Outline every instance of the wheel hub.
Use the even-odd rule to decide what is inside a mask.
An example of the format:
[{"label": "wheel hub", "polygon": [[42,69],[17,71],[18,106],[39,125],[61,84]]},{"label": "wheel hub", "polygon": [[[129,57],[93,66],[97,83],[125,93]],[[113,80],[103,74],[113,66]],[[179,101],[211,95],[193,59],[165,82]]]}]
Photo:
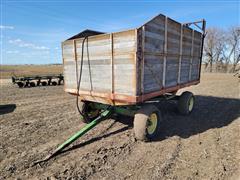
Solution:
[{"label": "wheel hub", "polygon": [[194,104],[194,98],[192,96],[189,101],[189,111],[191,112],[193,108]]},{"label": "wheel hub", "polygon": [[157,126],[157,122],[158,118],[156,113],[152,113],[149,118],[147,122],[148,122],[147,126],[147,130],[148,134],[153,134],[155,131]]}]

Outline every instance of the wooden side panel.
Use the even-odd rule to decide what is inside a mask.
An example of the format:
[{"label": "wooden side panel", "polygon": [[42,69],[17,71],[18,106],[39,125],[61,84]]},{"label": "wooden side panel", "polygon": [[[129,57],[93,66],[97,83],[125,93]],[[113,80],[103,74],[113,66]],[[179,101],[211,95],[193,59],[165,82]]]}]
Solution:
[{"label": "wooden side panel", "polygon": [[191,76],[190,80],[194,80],[198,79],[199,75],[199,70],[200,58],[198,57],[193,57],[192,66]]},{"label": "wooden side panel", "polygon": [[168,57],[167,55],[166,68],[166,74],[165,87],[170,87],[175,86],[177,85],[178,77],[178,72],[179,60],[178,56],[170,55]]},{"label": "wooden side panel", "polygon": [[136,37],[135,30],[129,30],[131,31],[126,31],[113,34],[113,51],[114,73],[114,92],[118,94],[132,95],[136,95],[136,63],[135,59],[136,53]]},{"label": "wooden side panel", "polygon": [[[135,63],[136,45],[136,37],[135,30],[131,30],[118,33],[100,35],[92,36],[85,40],[84,44],[83,53],[83,62],[82,59],[82,54],[83,38],[74,40],[65,41],[63,44],[64,75],[65,77],[65,90],[68,92],[75,92],[77,89],[77,84],[81,74],[80,92],[91,92],[108,94],[110,98],[112,93],[117,94],[129,95],[136,96],[136,67]],[[82,62],[82,68],[80,67]]]},{"label": "wooden side panel", "polygon": [[144,62],[142,67],[144,72],[144,75],[142,80],[144,85],[144,93],[152,92],[190,82],[198,80],[199,74],[200,61],[201,41],[202,35],[198,32],[175,21],[162,15],[159,15],[144,25],[144,43],[143,48],[144,56]]},{"label": "wooden side panel", "polygon": [[76,72],[75,66],[74,51],[74,46],[73,41],[67,41],[69,42],[64,42],[62,45],[62,53],[64,66],[63,70],[64,74],[64,85],[65,87],[69,87],[76,88],[76,75],[75,70]]},{"label": "wooden side panel", "polygon": [[164,51],[164,39],[165,29],[164,25],[165,21],[165,17],[163,16],[158,16],[144,26],[144,30],[145,32],[144,36],[145,40],[144,41],[144,51],[147,52],[156,54],[157,53],[163,53]]},{"label": "wooden side panel", "polygon": [[168,18],[167,23],[167,54],[179,54],[180,48],[180,38],[181,28],[181,24],[174,21]]},{"label": "wooden side panel", "polygon": [[144,25],[143,32],[143,46],[142,44],[143,52],[143,62],[141,67],[138,67],[143,69],[142,72],[143,73],[142,78],[142,93],[148,93],[156,91],[159,91],[163,86],[163,67],[164,57],[163,57],[165,41],[165,16],[158,16],[148,23]]},{"label": "wooden side panel", "polygon": [[193,53],[192,66],[192,68],[190,80],[197,80],[199,76],[200,64],[201,49],[201,45],[202,41],[201,42],[202,37],[201,33],[200,33],[196,31],[194,33]]},{"label": "wooden side panel", "polygon": [[181,24],[173,20],[168,18],[167,21],[167,48],[166,53],[167,51],[166,57],[167,55],[166,62],[165,87],[170,87],[175,86],[178,84],[178,80],[179,60],[180,47],[181,33]]},{"label": "wooden side panel", "polygon": [[183,44],[182,53],[183,56],[187,56],[190,57],[191,55],[192,38],[192,31],[191,29],[184,26],[183,29],[183,39],[182,46]]},{"label": "wooden side panel", "polygon": [[189,77],[188,74],[189,76],[190,65],[190,61],[189,56],[182,56],[181,67],[180,82],[181,83],[187,83],[189,81]]},{"label": "wooden side panel", "polygon": [[147,93],[157,91],[161,89],[163,85],[162,84],[163,65],[163,56],[159,55],[147,55],[147,53],[144,57],[145,62],[144,65],[144,81],[143,79],[144,85],[144,93]]},{"label": "wooden side panel", "polygon": [[[111,55],[110,36],[108,33],[107,35],[103,35],[94,37],[89,37],[89,38],[85,40],[84,45],[83,58],[82,75],[81,79],[80,90],[89,91],[109,92],[110,94],[111,90],[111,61],[110,63]],[[81,65],[82,53],[82,45],[83,39],[80,39],[76,40],[76,47],[78,68],[78,72],[79,72],[78,76],[80,76],[81,68],[80,70]]]}]

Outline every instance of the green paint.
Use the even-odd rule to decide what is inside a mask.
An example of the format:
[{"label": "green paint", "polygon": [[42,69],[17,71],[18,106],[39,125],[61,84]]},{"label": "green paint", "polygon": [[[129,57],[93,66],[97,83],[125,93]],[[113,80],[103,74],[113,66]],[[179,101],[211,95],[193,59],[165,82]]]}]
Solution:
[{"label": "green paint", "polygon": [[56,151],[60,151],[61,150],[79,138],[93,128],[100,122],[101,122],[102,119],[107,117],[107,116],[111,114],[112,110],[105,110],[101,115],[91,122],[85,126],[80,130],[76,133],[63,143],[59,146],[58,147],[56,150]]},{"label": "green paint", "polygon": [[58,153],[63,149],[75,141],[86,133],[93,128],[104,119],[106,119],[110,115],[113,113],[121,114],[127,116],[134,116],[134,115],[139,108],[141,106],[114,106],[110,107],[109,105],[106,105],[98,103],[94,103],[94,107],[97,109],[101,109],[103,111],[100,115],[100,116],[85,126],[72,136],[63,143],[57,147],[57,149],[43,159],[44,160],[37,161],[33,164],[39,164],[37,163],[43,162],[48,160],[52,157],[56,155]]},{"label": "green paint", "polygon": [[116,106],[115,105],[114,110],[115,113],[127,116],[133,117],[138,109],[137,106],[119,106],[121,107]]},{"label": "green paint", "polygon": [[[136,111],[140,109],[140,106],[132,105],[133,106],[129,105],[131,106],[114,106],[112,107],[114,112],[114,113],[123,115],[133,117],[135,115]],[[107,108],[110,106],[108,105],[98,103],[94,103],[94,108],[102,110],[108,109]]]},{"label": "green paint", "polygon": [[61,150],[79,138],[97,125],[102,119],[107,117],[108,116],[113,112],[115,113],[133,117],[135,113],[139,108],[136,106],[119,106],[112,107],[110,110],[106,109],[110,106],[106,105],[97,103],[96,102],[94,106],[98,109],[101,109],[105,111],[101,114],[101,115],[91,122],[85,126],[80,130],[63,143],[56,149],[56,153],[57,152]]}]

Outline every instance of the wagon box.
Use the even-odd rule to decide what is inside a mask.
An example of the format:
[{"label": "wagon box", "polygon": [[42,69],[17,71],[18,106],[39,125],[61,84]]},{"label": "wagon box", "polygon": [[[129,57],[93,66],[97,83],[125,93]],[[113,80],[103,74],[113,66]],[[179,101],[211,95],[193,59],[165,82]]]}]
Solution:
[{"label": "wagon box", "polygon": [[[200,83],[200,73],[202,50],[203,34],[191,28],[186,24],[179,23],[165,16],[160,14],[144,24],[140,27],[125,31],[104,34],[96,31],[87,30],[72,37],[62,43],[62,52],[64,68],[65,86],[65,91],[72,94],[79,95],[80,100],[90,101],[113,105],[127,105],[140,103],[157,96],[167,93],[175,92],[179,89],[188,86]],[[81,80],[78,91],[78,84],[79,78]]]},{"label": "wagon box", "polygon": [[[195,98],[191,92],[184,92],[180,95],[175,95],[180,88],[198,84],[200,81],[201,64],[204,38],[205,34],[205,20],[182,24],[160,14],[141,26],[130,30],[106,34],[98,31],[86,30],[70,38],[62,43],[65,83],[65,91],[72,94],[76,95],[76,104],[79,112],[83,117],[82,121],[89,124],[83,129],[88,131],[98,123],[102,118],[107,116],[112,113],[130,116],[134,116],[134,127],[135,137],[140,140],[151,139],[158,135],[162,113],[158,108],[159,102],[164,99],[178,101],[178,109],[181,114],[186,115],[190,114],[194,107]],[[71,142],[77,137],[81,136],[84,132],[80,132],[67,142]],[[195,30],[190,28],[191,25],[195,25]],[[198,26],[201,22],[202,27]],[[201,32],[196,30],[197,27]]]}]

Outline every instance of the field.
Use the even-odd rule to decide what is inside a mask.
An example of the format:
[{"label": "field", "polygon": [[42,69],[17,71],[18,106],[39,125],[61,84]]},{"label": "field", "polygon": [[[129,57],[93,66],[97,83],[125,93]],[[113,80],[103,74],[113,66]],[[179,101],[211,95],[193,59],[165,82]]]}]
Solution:
[{"label": "field", "polygon": [[115,116],[103,122],[94,129],[78,140],[56,157],[40,165],[32,166],[33,162],[44,157],[59,144],[83,126],[76,108],[75,97],[63,92],[63,86],[56,86],[29,88],[20,89],[6,81],[2,81],[0,92],[0,133],[0,179],[86,179],[235,179],[240,179],[240,99],[239,80],[231,74],[202,74],[201,84],[183,90],[192,91],[196,96],[196,105],[194,111],[188,116],[182,116],[177,112],[175,102],[164,102],[158,105],[164,115],[159,138],[152,142],[137,142],[134,137],[131,117]]},{"label": "field", "polygon": [[11,78],[11,76],[15,74],[15,75],[19,76],[36,75],[55,74],[63,73],[62,72],[62,65],[58,64],[54,65],[0,65],[0,79],[7,79]]}]

